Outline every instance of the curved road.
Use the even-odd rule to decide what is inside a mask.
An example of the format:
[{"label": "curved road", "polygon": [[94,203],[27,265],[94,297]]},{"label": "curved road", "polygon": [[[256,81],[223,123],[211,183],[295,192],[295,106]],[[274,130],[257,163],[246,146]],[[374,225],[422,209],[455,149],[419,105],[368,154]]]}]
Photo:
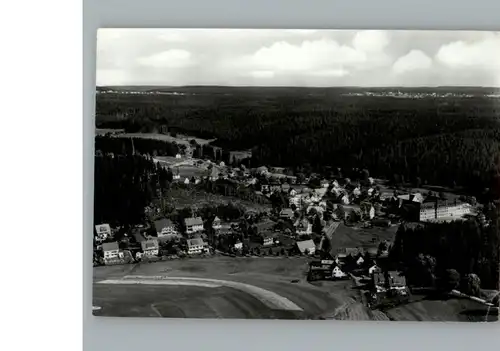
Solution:
[{"label": "curved road", "polygon": [[303,309],[288,299],[271,291],[247,284],[239,282],[213,279],[186,277],[145,276],[126,276],[122,279],[98,281],[98,284],[143,285],[175,285],[194,286],[210,288],[225,287],[236,289],[252,296],[257,299],[269,308],[274,310],[297,311],[303,311]]}]

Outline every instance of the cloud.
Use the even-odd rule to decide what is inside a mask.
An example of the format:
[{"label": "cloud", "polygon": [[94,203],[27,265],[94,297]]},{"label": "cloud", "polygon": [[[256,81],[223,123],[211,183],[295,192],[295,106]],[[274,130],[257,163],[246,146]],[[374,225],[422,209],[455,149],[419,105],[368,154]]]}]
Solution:
[{"label": "cloud", "polygon": [[252,55],[241,60],[241,66],[257,67],[262,70],[282,71],[296,73],[330,69],[341,69],[345,66],[349,66],[359,64],[367,61],[366,55],[347,46],[341,46],[335,41],[331,40],[321,39],[322,40],[304,41],[298,45],[294,45],[284,41],[276,42],[270,46],[260,48]]},{"label": "cloud", "polygon": [[411,50],[409,53],[401,57],[394,63],[392,68],[393,72],[397,74],[401,74],[417,70],[425,70],[431,68],[432,64],[432,61],[426,54],[419,50]]},{"label": "cloud", "polygon": [[354,49],[364,52],[368,52],[370,53],[383,51],[389,44],[390,40],[387,32],[383,31],[368,30],[357,32],[353,40],[353,45]]},{"label": "cloud", "polygon": [[449,67],[461,69],[461,68],[480,67],[486,70],[500,70],[500,34],[477,42],[468,43],[464,41],[456,41],[442,46],[436,54],[436,58],[443,64]]},{"label": "cloud", "polygon": [[194,61],[190,52],[185,50],[173,49],[165,51],[150,56],[137,58],[137,62],[141,65],[157,68],[181,68],[186,67],[192,65]]}]

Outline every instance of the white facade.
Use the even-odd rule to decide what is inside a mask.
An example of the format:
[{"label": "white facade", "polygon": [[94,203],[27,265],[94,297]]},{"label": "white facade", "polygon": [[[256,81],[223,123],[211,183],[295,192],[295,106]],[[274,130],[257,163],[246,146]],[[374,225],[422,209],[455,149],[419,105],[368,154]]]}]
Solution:
[{"label": "white facade", "polygon": [[459,219],[463,217],[463,216],[472,212],[471,205],[464,203],[459,204],[443,205],[437,207],[437,209],[433,206],[425,207],[420,209],[420,221],[425,221],[445,219]]},{"label": "white facade", "polygon": [[274,239],[270,237],[268,237],[263,239],[263,246],[269,246],[273,245],[274,241]]},{"label": "white facade", "polygon": [[338,279],[346,277],[346,275],[337,265],[332,271],[332,277]]},{"label": "white facade", "polygon": [[190,255],[199,254],[203,252],[203,250],[206,250],[206,247],[204,243],[203,244],[191,245],[188,246],[188,254]]},{"label": "white facade", "polygon": [[349,197],[346,195],[344,195],[341,199],[342,203],[345,205],[349,205],[350,203]]},{"label": "white facade", "polygon": [[194,225],[188,226],[186,227],[186,231],[188,234],[192,234],[203,230],[203,224],[199,225]]},{"label": "white facade", "polygon": [[243,248],[243,243],[239,242],[237,242],[234,246],[235,249],[238,250],[242,250]]}]

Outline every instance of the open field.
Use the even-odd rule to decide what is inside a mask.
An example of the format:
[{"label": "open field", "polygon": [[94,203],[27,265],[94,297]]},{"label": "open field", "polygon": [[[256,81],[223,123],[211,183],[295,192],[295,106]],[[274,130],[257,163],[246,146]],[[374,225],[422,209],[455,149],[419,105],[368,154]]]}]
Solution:
[{"label": "open field", "polygon": [[[130,266],[116,267],[99,267],[94,269],[94,299],[94,305],[102,308],[96,314],[110,316],[150,316],[212,318],[317,319],[329,312],[331,316],[352,292],[349,281],[337,282],[326,282],[317,286],[309,284],[304,280],[307,267],[307,259],[303,258],[294,259],[268,258],[257,259],[249,258],[225,258],[216,257],[207,259],[195,259]],[[145,276],[164,276],[170,279],[183,278],[207,278],[228,281],[234,284],[242,283],[272,292],[290,301],[300,307],[303,311],[283,310],[273,310],[254,297],[236,289],[223,286],[214,287],[159,285],[145,285],[99,284],[98,282],[109,279],[117,279],[136,275]]]},{"label": "open field", "polygon": [[[340,223],[337,228],[333,233],[331,237],[332,251],[335,251],[339,248],[354,248],[361,247],[366,249],[371,248],[375,248],[378,246],[379,242],[384,240],[393,241],[397,230],[397,226],[393,226],[388,228],[380,228],[376,227],[372,228],[348,227],[344,223]],[[378,239],[376,241],[372,241],[373,237]]]},{"label": "open field", "polygon": [[498,312],[489,311],[487,307],[473,301],[462,299],[454,298],[444,301],[442,300],[420,299],[416,296],[414,296],[415,301],[408,304],[399,306],[386,311],[387,316],[392,320],[403,321],[446,321],[465,322],[469,321],[480,322],[494,322],[498,321]]},{"label": "open field", "polygon": [[191,140],[195,140],[198,144],[203,145],[208,144],[216,139],[204,139],[190,136],[178,135],[175,137],[166,134],[152,133],[122,133],[116,135],[116,137],[129,138],[139,138],[159,140],[164,141],[171,142],[175,142],[179,144],[189,145]]},{"label": "open field", "polygon": [[267,211],[271,208],[269,205],[255,203],[239,199],[239,198],[209,193],[193,189],[176,188],[169,190],[169,200],[175,207],[180,208],[193,205],[202,206],[206,204],[217,205],[224,205],[231,202],[233,203],[242,205],[246,210]]},{"label": "open field", "polygon": [[[353,282],[349,280],[336,282],[324,281],[309,283],[305,281],[308,259],[304,258],[238,258],[214,257],[203,259],[191,259],[156,263],[94,268],[93,305],[101,307],[95,314],[105,316],[163,317],[172,318],[246,318],[273,319],[329,319],[346,320],[449,321],[495,321],[499,318],[492,313],[486,318],[488,308],[471,301],[458,299],[450,299],[446,301],[426,299],[422,296],[415,296],[409,304],[399,306],[384,312],[367,308],[364,304],[359,290],[353,289]],[[298,309],[272,308],[260,292],[256,294],[245,289],[264,291],[277,296],[292,305],[297,305]],[[116,280],[113,284],[100,284],[106,280]],[[186,281],[200,281],[193,284],[182,284]],[[147,279],[140,285],[135,279]],[[241,289],[236,285],[243,285],[248,288]],[[154,279],[159,279],[154,283],[150,283]]]}]

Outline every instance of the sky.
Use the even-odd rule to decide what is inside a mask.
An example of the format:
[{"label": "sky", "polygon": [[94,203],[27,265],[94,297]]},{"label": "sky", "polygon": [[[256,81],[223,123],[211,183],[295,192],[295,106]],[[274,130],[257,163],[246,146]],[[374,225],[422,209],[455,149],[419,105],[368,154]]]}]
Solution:
[{"label": "sky", "polygon": [[353,86],[379,87],[388,86],[477,86],[500,87],[500,32],[432,31],[317,30],[211,29],[99,29],[97,36],[96,84],[100,86],[145,85],[177,86],[194,85],[251,86],[303,86],[308,87]]}]

